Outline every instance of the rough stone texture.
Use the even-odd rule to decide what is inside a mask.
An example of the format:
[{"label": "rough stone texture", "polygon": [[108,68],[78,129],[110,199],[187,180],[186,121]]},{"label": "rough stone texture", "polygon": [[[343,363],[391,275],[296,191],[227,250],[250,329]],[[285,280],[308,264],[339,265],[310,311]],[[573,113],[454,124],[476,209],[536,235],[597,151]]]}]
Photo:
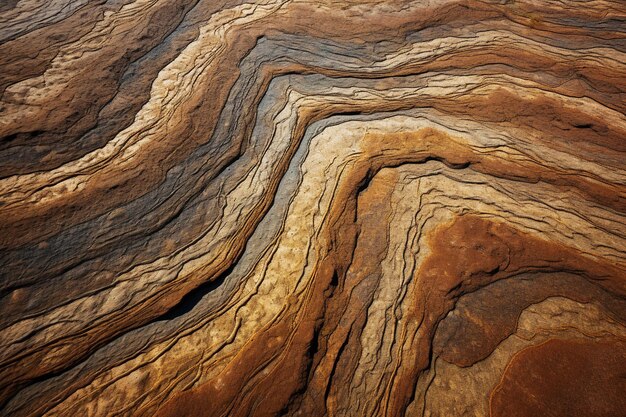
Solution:
[{"label": "rough stone texture", "polygon": [[0,410],[2,416],[626,416],[626,21],[624,0],[559,1],[519,0],[336,0],[13,0],[0,3]]}]

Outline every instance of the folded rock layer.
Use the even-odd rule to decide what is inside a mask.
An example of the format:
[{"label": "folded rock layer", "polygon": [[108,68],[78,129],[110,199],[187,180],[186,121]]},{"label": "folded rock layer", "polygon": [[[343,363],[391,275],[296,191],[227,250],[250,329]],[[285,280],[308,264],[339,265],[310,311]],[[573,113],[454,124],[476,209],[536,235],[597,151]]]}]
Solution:
[{"label": "folded rock layer", "polygon": [[560,1],[516,0],[256,0],[20,0],[0,4],[0,414],[6,416],[626,416],[626,37],[626,4],[621,0]]}]

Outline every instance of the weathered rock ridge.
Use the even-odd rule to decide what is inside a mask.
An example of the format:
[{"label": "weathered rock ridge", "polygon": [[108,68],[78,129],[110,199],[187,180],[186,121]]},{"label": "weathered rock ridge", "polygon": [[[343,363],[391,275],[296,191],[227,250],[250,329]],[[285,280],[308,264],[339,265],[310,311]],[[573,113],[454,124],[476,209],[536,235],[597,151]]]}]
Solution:
[{"label": "weathered rock ridge", "polygon": [[13,0],[0,3],[0,416],[26,416],[626,416],[626,41],[625,1],[451,0],[398,1],[354,0]]}]

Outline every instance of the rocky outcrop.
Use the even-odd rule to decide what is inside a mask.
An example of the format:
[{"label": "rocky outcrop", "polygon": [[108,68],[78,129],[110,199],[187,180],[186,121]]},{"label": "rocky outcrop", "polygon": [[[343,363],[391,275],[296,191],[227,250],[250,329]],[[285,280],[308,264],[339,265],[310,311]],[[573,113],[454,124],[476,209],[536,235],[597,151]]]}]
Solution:
[{"label": "rocky outcrop", "polygon": [[0,414],[8,416],[574,416],[626,416],[626,33],[626,6],[623,1],[445,0],[419,1],[189,0],[21,0],[0,4]]}]

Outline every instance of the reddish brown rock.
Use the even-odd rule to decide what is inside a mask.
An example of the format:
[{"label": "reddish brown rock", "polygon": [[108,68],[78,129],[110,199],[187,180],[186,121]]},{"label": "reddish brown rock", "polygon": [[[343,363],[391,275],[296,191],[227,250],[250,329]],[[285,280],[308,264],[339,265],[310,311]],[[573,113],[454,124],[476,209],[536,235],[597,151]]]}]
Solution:
[{"label": "reddish brown rock", "polygon": [[624,396],[626,385],[624,378],[626,371],[626,345],[623,340],[573,340],[551,339],[543,344],[525,349],[514,356],[501,381],[492,394],[491,399],[491,416],[525,416],[545,414],[553,416],[570,416],[575,415],[598,416],[620,416],[626,413],[626,400]]}]

